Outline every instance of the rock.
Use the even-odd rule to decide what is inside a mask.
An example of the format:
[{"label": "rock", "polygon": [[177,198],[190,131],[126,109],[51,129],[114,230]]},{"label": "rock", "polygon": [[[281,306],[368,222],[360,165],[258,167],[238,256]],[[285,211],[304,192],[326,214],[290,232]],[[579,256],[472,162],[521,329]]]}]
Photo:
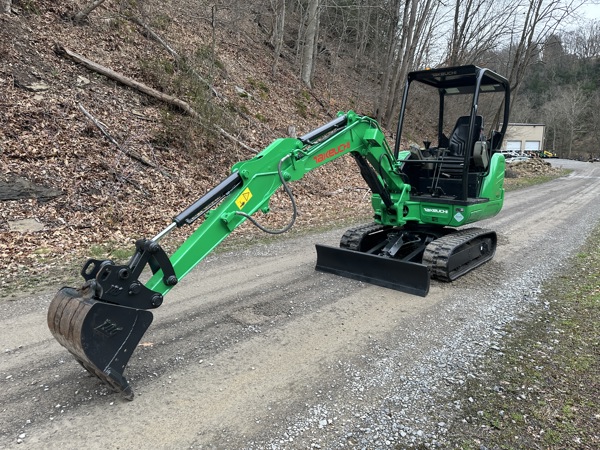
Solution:
[{"label": "rock", "polygon": [[60,196],[65,194],[62,191],[36,184],[25,178],[9,174],[5,176],[0,176],[0,201],[11,200],[17,200],[31,198],[36,198],[43,201]]},{"label": "rock", "polygon": [[42,92],[50,89],[50,86],[31,75],[27,73],[15,71],[13,74],[14,78],[14,85],[23,89],[28,90],[34,92]]},{"label": "rock", "polygon": [[242,88],[238,86],[235,86],[235,89],[236,93],[239,97],[246,98],[250,98],[252,97],[247,91]]},{"label": "rock", "polygon": [[76,82],[77,86],[79,87],[83,87],[89,84],[90,84],[90,80],[82,76],[78,76]]},{"label": "rock", "polygon": [[50,89],[50,86],[42,82],[35,82],[25,85],[22,86],[22,87],[33,92],[41,92]]},{"label": "rock", "polygon": [[540,158],[532,158],[526,161],[521,161],[512,163],[507,167],[507,171],[510,171],[514,177],[518,177],[523,176],[528,177],[540,175],[551,175],[560,173],[560,169],[552,167],[550,163]]}]

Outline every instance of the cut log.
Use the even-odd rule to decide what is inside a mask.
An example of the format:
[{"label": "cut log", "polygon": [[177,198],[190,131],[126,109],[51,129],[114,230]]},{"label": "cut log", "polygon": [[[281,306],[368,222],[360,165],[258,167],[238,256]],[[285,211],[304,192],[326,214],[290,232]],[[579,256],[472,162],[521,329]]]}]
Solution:
[{"label": "cut log", "polygon": [[[67,49],[59,43],[55,43],[54,52],[61,56],[65,56],[93,71],[101,74],[152,97],[158,99],[179,109],[202,122],[201,116],[186,102],[178,98],[168,95],[130,78],[116,72],[111,69],[90,60],[78,54]],[[230,140],[236,143],[245,149],[254,153],[258,153],[256,150],[246,145],[218,126],[213,126],[212,128]]]}]

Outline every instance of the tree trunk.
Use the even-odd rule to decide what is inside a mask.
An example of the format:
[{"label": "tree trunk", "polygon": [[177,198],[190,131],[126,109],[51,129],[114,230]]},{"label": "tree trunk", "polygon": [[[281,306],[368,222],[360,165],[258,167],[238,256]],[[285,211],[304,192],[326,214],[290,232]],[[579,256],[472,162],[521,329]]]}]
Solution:
[{"label": "tree trunk", "polygon": [[400,0],[395,0],[392,6],[391,18],[388,22],[388,27],[386,35],[390,38],[387,44],[387,56],[382,60],[381,69],[383,74],[382,81],[382,86],[380,90],[376,105],[374,105],[374,110],[378,121],[383,123],[386,107],[386,103],[389,92],[389,87],[392,76],[396,58],[395,56],[398,43],[398,37],[399,33],[398,26],[400,6]]},{"label": "tree trunk", "polygon": [[400,43],[398,47],[398,57],[396,61],[397,65],[390,84],[390,88],[387,95],[387,103],[385,107],[383,118],[385,123],[392,123],[395,114],[395,110],[398,106],[398,91],[403,86],[407,74],[412,65],[414,58],[414,48],[413,41],[417,39],[415,27],[417,16],[419,0],[409,0],[405,4],[402,20],[402,29]]},{"label": "tree trunk", "polygon": [[314,76],[316,71],[318,52],[319,54],[318,45],[318,39],[320,28],[320,20],[321,22],[320,14],[317,14],[317,21],[316,26],[315,37],[313,45],[313,64],[312,64],[310,77],[311,81],[311,86],[312,84],[312,80],[314,80]]},{"label": "tree trunk", "polygon": [[511,87],[511,99],[510,103],[511,109],[514,104],[525,76],[528,68],[534,59],[542,44],[550,35],[554,33],[564,19],[568,17],[569,9],[565,9],[561,4],[560,0],[530,0],[528,8],[523,17],[522,27],[509,70],[508,80]]},{"label": "tree trunk", "polygon": [[80,23],[95,9],[102,4],[105,0],[94,0],[94,1],[85,7],[80,11],[74,15],[73,19],[75,23],[79,24]]},{"label": "tree trunk", "polygon": [[310,0],[308,11],[308,17],[303,52],[303,59],[301,77],[302,80],[305,85],[310,88],[312,87],[312,77],[314,62],[314,57],[315,53],[314,49],[317,36],[317,31],[319,0]]},{"label": "tree trunk", "polygon": [[12,13],[11,12],[11,8],[12,0],[2,0],[1,7],[2,5],[2,12],[8,14]]},{"label": "tree trunk", "polygon": [[284,37],[284,30],[286,9],[286,4],[285,0],[272,0],[271,3],[274,15],[273,20],[273,30],[271,39],[271,43],[274,48],[274,59],[272,69],[272,75],[275,76],[277,72],[277,68]]}]

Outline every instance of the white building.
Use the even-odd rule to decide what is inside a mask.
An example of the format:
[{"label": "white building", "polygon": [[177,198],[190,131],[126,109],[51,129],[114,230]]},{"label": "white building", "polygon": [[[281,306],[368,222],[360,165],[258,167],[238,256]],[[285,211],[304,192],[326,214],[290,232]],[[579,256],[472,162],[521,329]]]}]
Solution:
[{"label": "white building", "polygon": [[510,123],[509,122],[502,146],[502,151],[520,153],[522,154],[526,152],[538,152],[544,150],[544,143],[545,125],[541,124],[532,124]]}]

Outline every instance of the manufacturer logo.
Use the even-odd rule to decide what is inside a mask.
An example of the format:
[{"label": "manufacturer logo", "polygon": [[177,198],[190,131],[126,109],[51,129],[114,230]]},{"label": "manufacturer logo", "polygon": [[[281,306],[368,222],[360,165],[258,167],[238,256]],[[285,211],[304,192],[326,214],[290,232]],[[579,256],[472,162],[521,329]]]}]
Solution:
[{"label": "manufacturer logo", "polygon": [[106,319],[102,324],[95,328],[93,329],[109,337],[111,337],[124,329],[108,319]]},{"label": "manufacturer logo", "polygon": [[434,208],[425,207],[423,208],[426,213],[442,214],[446,214],[448,213],[448,209]]},{"label": "manufacturer logo", "polygon": [[316,163],[319,164],[331,158],[340,153],[341,153],[350,148],[350,141],[340,145],[336,149],[335,147],[328,150],[313,157]]}]

